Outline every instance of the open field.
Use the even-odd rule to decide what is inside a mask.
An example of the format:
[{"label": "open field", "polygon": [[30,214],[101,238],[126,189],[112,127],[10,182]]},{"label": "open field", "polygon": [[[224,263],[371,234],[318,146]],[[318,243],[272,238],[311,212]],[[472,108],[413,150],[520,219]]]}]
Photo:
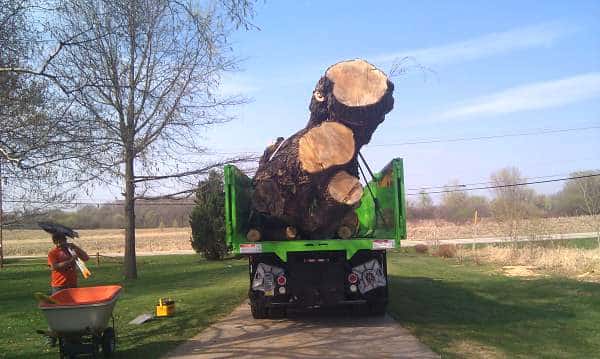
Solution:
[{"label": "open field", "polygon": [[[424,343],[445,357],[454,358],[590,358],[600,351],[600,284],[580,281],[558,276],[523,278],[506,276],[497,264],[477,264],[469,260],[446,259],[417,254],[412,250],[402,249],[390,253],[388,264],[390,276],[390,313]],[[139,281],[122,282],[121,267],[117,264],[90,265],[94,276],[88,281],[81,281],[85,285],[123,283],[125,291],[116,308],[120,357],[156,358],[183,340],[192,336],[222,315],[231,310],[243,300],[247,287],[247,269],[245,260],[209,263],[194,255],[143,257],[139,259]],[[0,358],[56,357],[56,350],[45,348],[42,338],[33,331],[45,327],[45,322],[30,293],[47,290],[49,275],[43,260],[11,260],[6,268],[0,272],[0,300],[2,304],[0,315]],[[139,314],[151,311],[156,298],[169,295],[177,300],[177,315],[173,318],[154,321],[141,326],[131,326],[126,323]]]},{"label": "open field", "polygon": [[[408,239],[423,240],[439,240],[459,238],[488,237],[505,236],[501,225],[489,219],[483,219],[476,227],[470,224],[458,225],[442,221],[417,221],[408,223]],[[191,249],[190,243],[191,231],[188,226],[178,228],[166,228],[138,229],[136,233],[136,247],[139,252],[161,252]],[[5,256],[22,255],[45,255],[52,245],[49,235],[41,230],[4,230],[4,252]],[[564,217],[558,218],[539,219],[534,221],[523,221],[521,227],[522,235],[534,237],[551,234],[591,232],[589,217]],[[97,230],[79,230],[80,238],[75,241],[90,253],[123,253],[124,230],[116,229],[99,229]]]},{"label": "open field", "polygon": [[[89,280],[80,280],[80,285],[85,286],[119,283],[125,287],[114,311],[118,341],[117,358],[156,358],[229,312],[240,303],[247,293],[247,266],[244,260],[231,260],[220,262],[205,262],[196,255],[182,256],[167,256],[143,257],[138,259],[139,280],[122,282],[121,265],[116,263],[96,265],[89,264],[93,275]],[[47,329],[42,313],[37,308],[32,293],[48,291],[49,275],[44,260],[11,260],[5,269],[0,270],[0,300],[2,304],[0,314],[0,358],[58,358],[58,349],[47,347],[42,336],[35,333],[35,329]],[[139,314],[152,312],[158,297],[173,297],[176,301],[176,315],[171,318],[151,321],[139,326],[126,324]]]},{"label": "open field", "polygon": [[[188,226],[179,228],[169,228],[137,229],[136,234],[136,247],[138,252],[160,252],[192,249],[190,243],[191,230]],[[41,230],[4,230],[4,256],[19,255],[45,255],[52,246],[50,235]],[[124,230],[116,229],[100,229],[96,230],[78,230],[80,237],[74,241],[90,254],[98,253],[123,253],[124,243]]]},{"label": "open field", "polygon": [[596,238],[582,238],[580,239],[531,242],[504,243],[489,245],[477,245],[474,250],[471,246],[457,246],[456,257],[462,260],[469,260],[486,263],[491,263],[501,266],[507,275],[527,277],[544,276],[550,274],[559,275],[586,281],[600,282],[600,250]]},{"label": "open field", "polygon": [[388,311],[424,343],[446,358],[595,358],[600,351],[600,303],[597,299],[600,295],[600,284],[553,276],[526,279],[506,276],[498,266],[492,264],[478,265],[470,261],[460,262],[456,259],[446,259],[416,254],[412,251],[402,250],[403,254],[395,254],[389,259],[388,268],[390,275],[390,304]]},{"label": "open field", "polygon": [[[499,237],[509,235],[506,227],[491,218],[483,218],[475,225],[468,223],[459,225],[449,222],[441,220],[426,220],[407,222],[408,235],[408,239],[429,240],[438,240],[462,238]],[[525,236],[536,237],[553,234],[580,233],[585,232],[594,232],[593,221],[592,217],[588,216],[581,216],[577,217],[541,218],[529,220],[520,220],[517,226],[518,230],[518,235]]]}]

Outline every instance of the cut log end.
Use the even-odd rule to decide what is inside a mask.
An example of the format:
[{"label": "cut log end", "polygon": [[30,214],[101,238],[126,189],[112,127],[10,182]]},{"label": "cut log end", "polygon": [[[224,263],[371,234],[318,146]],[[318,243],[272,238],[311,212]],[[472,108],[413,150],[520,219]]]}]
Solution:
[{"label": "cut log end", "polygon": [[358,178],[351,175],[345,171],[340,171],[333,176],[328,185],[328,192],[331,198],[340,203],[348,205],[353,205],[362,199],[363,189]]},{"label": "cut log end", "polygon": [[355,151],[355,147],[354,136],[352,130],[344,125],[336,122],[325,122],[320,125],[313,128],[306,132],[298,141],[299,142],[298,157],[303,170],[309,173],[317,173],[336,165],[342,165],[347,163],[354,157]]},{"label": "cut log end", "polygon": [[349,227],[345,226],[341,226],[337,231],[338,236],[342,239],[348,239],[352,237],[353,233],[353,232]]},{"label": "cut log end", "polygon": [[338,63],[330,67],[326,72],[326,77],[334,83],[333,90],[334,97],[341,103],[350,107],[358,107],[371,105],[377,103],[381,100],[388,90],[387,77],[383,72],[371,64],[361,59],[355,59]]},{"label": "cut log end", "polygon": [[295,227],[289,226],[287,226],[285,230],[286,238],[289,240],[296,239],[297,235],[297,231]]},{"label": "cut log end", "polygon": [[253,242],[260,241],[261,237],[261,233],[259,230],[255,229],[250,229],[247,234],[246,236],[247,240]]}]

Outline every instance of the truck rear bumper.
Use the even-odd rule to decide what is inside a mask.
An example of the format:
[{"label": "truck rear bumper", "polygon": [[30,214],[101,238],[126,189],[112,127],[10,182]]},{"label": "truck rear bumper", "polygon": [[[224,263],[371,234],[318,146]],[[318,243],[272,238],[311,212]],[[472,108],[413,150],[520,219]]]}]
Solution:
[{"label": "truck rear bumper", "polygon": [[[250,277],[251,283],[249,294],[250,302],[259,303],[265,307],[294,308],[329,307],[344,305],[377,304],[386,306],[387,300],[387,294],[386,255],[384,251],[359,251],[350,261],[346,260],[343,251],[316,251],[314,252],[290,253],[288,263],[282,262],[277,256],[263,254],[250,257]],[[349,280],[351,273],[354,280]],[[277,282],[281,278],[281,285]]]},{"label": "truck rear bumper", "polygon": [[358,299],[354,300],[343,300],[336,303],[325,305],[311,305],[307,306],[303,305],[298,305],[298,303],[282,302],[270,302],[266,303],[266,307],[287,308],[318,308],[330,306],[358,305],[368,304],[367,300],[363,299]]}]

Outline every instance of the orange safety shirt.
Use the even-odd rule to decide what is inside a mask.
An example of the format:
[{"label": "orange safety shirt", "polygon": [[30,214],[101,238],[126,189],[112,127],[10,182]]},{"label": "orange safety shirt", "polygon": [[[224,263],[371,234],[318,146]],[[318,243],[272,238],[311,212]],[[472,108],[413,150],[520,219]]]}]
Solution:
[{"label": "orange safety shirt", "polygon": [[[60,270],[56,270],[52,269],[51,273],[51,287],[61,287],[66,286],[73,287],[77,287],[77,273],[73,264],[67,267]],[[66,251],[58,247],[54,247],[48,254],[48,265],[52,268],[52,265],[65,261],[71,258],[71,257]]]}]

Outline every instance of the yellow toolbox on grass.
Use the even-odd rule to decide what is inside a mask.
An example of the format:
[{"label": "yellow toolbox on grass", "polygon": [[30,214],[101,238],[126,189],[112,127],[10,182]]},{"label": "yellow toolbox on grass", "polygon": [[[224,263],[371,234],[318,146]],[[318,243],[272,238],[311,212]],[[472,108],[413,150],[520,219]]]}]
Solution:
[{"label": "yellow toolbox on grass", "polygon": [[175,310],[175,304],[174,300],[165,298],[159,298],[159,302],[157,306],[156,307],[156,316],[159,317],[166,317],[171,316],[174,314]]}]

